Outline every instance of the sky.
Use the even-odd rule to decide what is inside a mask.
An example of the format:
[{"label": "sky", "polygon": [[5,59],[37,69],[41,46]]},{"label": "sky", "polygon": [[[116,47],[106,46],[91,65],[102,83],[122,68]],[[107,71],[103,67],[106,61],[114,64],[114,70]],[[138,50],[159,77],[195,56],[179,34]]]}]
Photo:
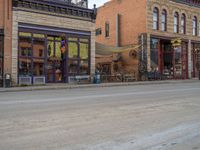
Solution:
[{"label": "sky", "polygon": [[93,6],[95,3],[97,7],[98,7],[104,4],[104,3],[110,1],[108,0],[89,0],[89,8],[93,8]]}]

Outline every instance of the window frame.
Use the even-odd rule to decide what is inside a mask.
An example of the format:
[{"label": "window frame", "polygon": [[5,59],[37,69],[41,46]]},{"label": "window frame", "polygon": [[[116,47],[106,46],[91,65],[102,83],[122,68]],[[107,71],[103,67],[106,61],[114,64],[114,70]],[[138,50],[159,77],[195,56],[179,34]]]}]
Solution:
[{"label": "window frame", "polygon": [[154,7],[153,12],[153,29],[155,30],[159,30],[159,11],[158,7]]},{"label": "window frame", "polygon": [[196,16],[193,16],[192,21],[192,34],[193,36],[197,36],[198,35],[198,31],[197,27],[198,23],[198,20]]},{"label": "window frame", "polygon": [[179,33],[179,13],[178,12],[174,12],[174,33]]},{"label": "window frame", "polygon": [[109,22],[106,22],[105,25],[105,36],[107,39],[110,35],[110,26]]},{"label": "window frame", "polygon": [[[161,30],[163,31],[167,31],[167,13],[166,9],[163,9],[161,15]],[[163,18],[164,16],[164,20]],[[164,28],[163,29],[163,27],[164,27]]]},{"label": "window frame", "polygon": [[182,34],[186,34],[186,16],[183,12],[181,16],[181,32]]}]

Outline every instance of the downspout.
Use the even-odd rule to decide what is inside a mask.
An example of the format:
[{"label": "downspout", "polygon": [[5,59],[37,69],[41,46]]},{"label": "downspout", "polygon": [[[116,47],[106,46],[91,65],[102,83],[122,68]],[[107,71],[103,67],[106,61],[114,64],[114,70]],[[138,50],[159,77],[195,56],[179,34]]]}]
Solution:
[{"label": "downspout", "polygon": [[117,14],[116,19],[116,47],[120,47],[120,14]]}]

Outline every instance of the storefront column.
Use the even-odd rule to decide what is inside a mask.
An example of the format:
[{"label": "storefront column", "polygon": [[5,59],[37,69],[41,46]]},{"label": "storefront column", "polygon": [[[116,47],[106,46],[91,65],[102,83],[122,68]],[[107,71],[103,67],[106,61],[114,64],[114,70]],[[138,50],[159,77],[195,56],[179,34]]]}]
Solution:
[{"label": "storefront column", "polygon": [[192,58],[191,54],[192,56],[192,49],[191,40],[189,40],[188,43],[188,77],[189,79],[192,78],[192,59],[190,58]]},{"label": "storefront column", "polygon": [[151,70],[151,53],[150,49],[151,47],[150,48],[151,44],[150,46],[151,42],[150,43],[151,39],[150,34],[147,34],[147,71],[150,72]]},{"label": "storefront column", "polygon": [[91,50],[90,53],[91,51],[90,58],[90,62],[91,60],[90,65],[91,65],[90,68],[90,75],[96,74],[95,73],[95,68],[96,70],[95,63],[95,31],[94,33],[95,29],[93,29],[93,31],[91,33],[91,42],[90,47],[91,45],[90,50]]},{"label": "storefront column", "polygon": [[13,13],[13,17],[12,30],[12,81],[14,85],[17,85],[18,83],[18,26],[17,17],[15,13]]}]

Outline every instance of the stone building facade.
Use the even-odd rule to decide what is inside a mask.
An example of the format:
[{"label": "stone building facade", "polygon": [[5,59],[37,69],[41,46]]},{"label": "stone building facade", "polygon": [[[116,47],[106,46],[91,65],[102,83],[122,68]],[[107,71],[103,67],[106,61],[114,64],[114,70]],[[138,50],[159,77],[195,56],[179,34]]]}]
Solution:
[{"label": "stone building facade", "polygon": [[9,41],[11,46],[8,50],[4,48],[4,53],[8,51],[10,52],[10,65],[4,65],[11,70],[7,73],[11,73],[13,84],[30,84],[53,83],[67,83],[74,79],[77,76],[88,76],[95,72],[95,10],[90,10],[90,9],[72,5],[67,2],[59,1],[53,1],[43,0],[39,1],[29,0],[10,0],[10,8],[12,13],[11,25],[10,29],[12,32],[12,36]]},{"label": "stone building facade", "polygon": [[[114,46],[123,46],[133,44],[138,44],[141,46],[139,55],[141,72],[147,74],[150,72],[157,72],[166,78],[185,79],[199,76],[198,75],[196,65],[196,52],[200,47],[200,1],[190,0],[131,0],[112,0],[98,9],[98,12],[96,24],[97,33],[96,42]],[[106,36],[106,32],[109,32],[109,36]]]}]

